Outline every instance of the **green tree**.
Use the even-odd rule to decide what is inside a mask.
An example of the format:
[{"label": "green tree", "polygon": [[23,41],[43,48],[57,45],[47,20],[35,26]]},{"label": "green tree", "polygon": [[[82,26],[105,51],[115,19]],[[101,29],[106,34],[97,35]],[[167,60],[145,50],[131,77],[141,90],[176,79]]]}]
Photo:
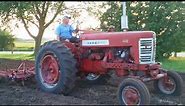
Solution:
[{"label": "green tree", "polygon": [[[76,7],[72,6],[67,7],[63,1],[58,2],[42,1],[38,2],[40,1],[34,2],[36,1],[30,2],[32,1],[26,2],[17,2],[19,1],[11,2],[2,2],[4,1],[0,2],[0,14],[3,19],[4,19],[3,21],[4,25],[3,26],[7,25],[7,21],[8,22],[15,19],[19,19],[23,24],[25,28],[28,33],[35,41],[35,50],[34,54],[36,54],[38,52],[41,42],[44,32],[49,26],[56,18],[58,16],[62,14],[70,14],[74,20],[82,14],[79,13],[83,10],[87,10],[90,8],[87,6],[91,5],[91,6],[95,6],[96,3],[92,5],[90,3],[81,2],[79,6]],[[35,35],[31,32],[30,27],[32,27],[35,26],[38,30],[37,29],[37,34]],[[6,27],[10,28],[9,26]]]},{"label": "green tree", "polygon": [[[34,54],[36,54],[38,52],[44,32],[48,27],[62,11],[66,9],[66,8],[64,5],[63,1],[59,2],[51,2],[47,1],[37,2],[17,2],[19,1],[11,2],[2,2],[4,1],[0,2],[0,14],[3,19],[5,24],[10,20],[15,19],[19,19],[24,25],[24,27],[29,35],[35,40],[35,49]],[[31,25],[37,27],[38,30],[36,35],[35,35],[31,32],[29,28]],[[47,19],[48,15],[51,18]]]},{"label": "green tree", "polygon": [[0,50],[8,50],[12,49],[13,46],[14,48],[14,41],[13,34],[12,36],[9,32],[0,30]]},{"label": "green tree", "polygon": [[121,26],[120,22],[121,24],[121,19],[122,11],[120,2],[116,2],[113,1],[109,2],[106,4],[103,5],[109,5],[109,7],[106,12],[103,13],[100,18],[101,23],[100,26],[103,31],[107,31],[108,27],[111,25],[115,26],[116,31],[121,31]]},{"label": "green tree", "polygon": [[[181,2],[127,2],[127,12],[129,24],[129,29],[134,31],[149,30],[156,32],[157,36],[157,59],[169,58],[167,57],[171,56],[172,51],[173,52],[179,52],[183,50],[185,50],[185,41],[184,43],[185,37],[185,31],[184,27],[185,23],[185,3]],[[112,25],[116,26],[117,31],[121,31],[121,27],[120,25],[121,23],[122,7],[120,2],[110,2],[106,3],[111,7],[104,13],[103,13],[101,19],[100,17],[101,23],[101,27],[106,30],[107,26]]]}]

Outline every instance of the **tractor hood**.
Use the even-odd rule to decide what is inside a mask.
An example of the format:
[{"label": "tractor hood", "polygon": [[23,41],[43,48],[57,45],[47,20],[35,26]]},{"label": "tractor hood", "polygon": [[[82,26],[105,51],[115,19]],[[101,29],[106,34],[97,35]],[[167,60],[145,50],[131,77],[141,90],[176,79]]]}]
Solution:
[{"label": "tractor hood", "polygon": [[151,31],[130,31],[126,32],[103,32],[93,33],[83,34],[80,36],[81,42],[81,46],[86,47],[115,47],[132,46],[134,44],[138,43],[139,39],[142,38],[154,38],[155,36],[155,32]]}]

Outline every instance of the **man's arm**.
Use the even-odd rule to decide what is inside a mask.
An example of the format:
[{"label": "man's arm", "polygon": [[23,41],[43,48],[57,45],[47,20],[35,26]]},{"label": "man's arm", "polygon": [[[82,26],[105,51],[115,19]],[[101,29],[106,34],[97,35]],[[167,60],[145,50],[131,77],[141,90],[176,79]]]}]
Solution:
[{"label": "man's arm", "polygon": [[74,29],[70,24],[70,31],[74,33],[78,33],[79,29],[78,28]]}]

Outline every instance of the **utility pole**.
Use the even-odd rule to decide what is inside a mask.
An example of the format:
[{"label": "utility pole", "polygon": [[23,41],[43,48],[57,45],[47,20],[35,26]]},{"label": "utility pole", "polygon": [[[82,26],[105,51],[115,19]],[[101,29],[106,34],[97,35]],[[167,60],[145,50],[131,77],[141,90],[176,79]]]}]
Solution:
[{"label": "utility pole", "polygon": [[122,2],[123,10],[123,15],[121,17],[121,29],[123,29],[123,31],[127,31],[128,29],[128,16],[126,14],[126,2]]}]

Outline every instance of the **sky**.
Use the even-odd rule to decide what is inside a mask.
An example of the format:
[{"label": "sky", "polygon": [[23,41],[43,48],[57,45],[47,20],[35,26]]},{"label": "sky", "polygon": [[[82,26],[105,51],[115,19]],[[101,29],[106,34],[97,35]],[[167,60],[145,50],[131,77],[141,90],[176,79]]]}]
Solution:
[{"label": "sky", "polygon": [[[95,17],[91,16],[86,12],[82,12],[81,15],[78,20],[83,22],[80,26],[81,29],[85,29],[89,27],[95,28],[100,26],[100,21]],[[16,38],[27,39],[32,39],[28,34],[23,25],[20,21],[19,23],[19,28],[15,27],[14,26],[14,30],[12,32],[13,36],[14,34]],[[56,18],[54,22],[45,30],[43,37],[45,39],[56,39],[56,36],[54,32],[56,27],[58,24],[57,20],[60,18],[63,18],[61,17],[63,16],[58,16],[59,18]],[[75,6],[79,4],[79,2],[66,2],[66,6]],[[38,29],[34,27],[30,27],[30,31],[34,34],[37,34],[37,31]],[[69,15],[70,17],[70,14],[66,14]],[[74,22],[69,22],[72,23]],[[50,16],[49,14],[48,16]]]}]

